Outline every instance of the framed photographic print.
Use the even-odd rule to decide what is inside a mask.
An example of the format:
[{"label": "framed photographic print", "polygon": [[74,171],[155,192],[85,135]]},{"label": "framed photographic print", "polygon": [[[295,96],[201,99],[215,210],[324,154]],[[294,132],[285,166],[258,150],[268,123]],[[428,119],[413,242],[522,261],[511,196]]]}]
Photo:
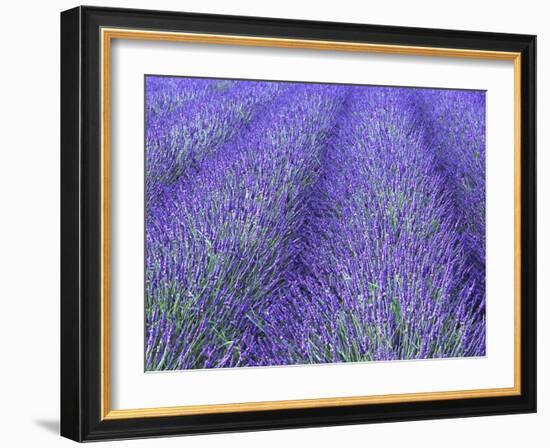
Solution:
[{"label": "framed photographic print", "polygon": [[61,13],[61,277],[61,434],[76,441],[536,412],[536,355],[535,36],[88,7],[80,7]]}]

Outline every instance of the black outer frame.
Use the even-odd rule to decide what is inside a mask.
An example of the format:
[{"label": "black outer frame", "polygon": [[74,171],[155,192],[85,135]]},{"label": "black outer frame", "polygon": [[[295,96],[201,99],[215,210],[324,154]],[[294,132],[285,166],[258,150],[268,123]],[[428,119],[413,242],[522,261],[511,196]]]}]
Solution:
[{"label": "black outer frame", "polygon": [[[61,435],[76,441],[152,437],[156,436],[324,426],[410,420],[536,412],[536,102],[536,36],[524,35],[290,20],[81,6],[61,13]],[[521,230],[521,395],[515,396],[318,408],[100,421],[100,259],[100,27],[114,27],[285,38],[342,41],[517,52],[521,52]]]}]

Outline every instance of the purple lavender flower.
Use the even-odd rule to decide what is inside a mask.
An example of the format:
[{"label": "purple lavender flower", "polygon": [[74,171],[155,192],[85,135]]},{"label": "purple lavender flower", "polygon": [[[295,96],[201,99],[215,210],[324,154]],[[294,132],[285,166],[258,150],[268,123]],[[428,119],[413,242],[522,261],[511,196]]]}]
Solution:
[{"label": "purple lavender flower", "polygon": [[146,370],[158,370],[473,356],[485,354],[485,148],[484,93],[477,92],[157,77],[146,78]]}]

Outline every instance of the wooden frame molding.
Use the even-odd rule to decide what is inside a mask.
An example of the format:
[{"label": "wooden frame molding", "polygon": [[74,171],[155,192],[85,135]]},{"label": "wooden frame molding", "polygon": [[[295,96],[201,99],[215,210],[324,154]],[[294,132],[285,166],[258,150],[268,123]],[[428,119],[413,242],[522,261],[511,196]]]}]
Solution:
[{"label": "wooden frame molding", "polygon": [[[266,18],[80,6],[61,13],[61,265],[61,380],[60,385],[61,435],[76,441],[90,441],[255,430],[311,427],[536,412],[537,390],[537,315],[536,68],[536,36],[528,35]],[[112,43],[123,40],[157,41],[203,45],[277,48],[332,52],[344,52],[480,60],[509,61],[513,68],[514,134],[514,175],[513,184],[514,230],[514,247],[514,308],[513,387],[510,374],[510,387],[413,393],[219,404],[122,409],[114,408],[111,357],[112,308],[111,297],[111,231],[111,137],[111,97]]]}]

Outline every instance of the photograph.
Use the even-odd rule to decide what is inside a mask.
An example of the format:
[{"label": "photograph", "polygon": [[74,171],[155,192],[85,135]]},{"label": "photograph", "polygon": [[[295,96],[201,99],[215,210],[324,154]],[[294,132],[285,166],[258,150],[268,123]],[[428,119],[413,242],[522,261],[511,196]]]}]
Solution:
[{"label": "photograph", "polygon": [[145,75],[145,366],[148,371],[473,357],[486,355],[485,282],[485,158],[486,122],[485,91],[200,78]]},{"label": "photograph", "polygon": [[5,2],[2,12],[2,149],[0,153],[2,204],[2,416],[1,447],[68,448],[91,442],[98,448],[371,448],[550,448],[550,351],[550,304],[550,240],[550,144],[550,88],[539,87],[550,74],[550,23],[543,2],[418,1],[358,2],[219,0],[91,0],[86,6],[70,0]]}]

